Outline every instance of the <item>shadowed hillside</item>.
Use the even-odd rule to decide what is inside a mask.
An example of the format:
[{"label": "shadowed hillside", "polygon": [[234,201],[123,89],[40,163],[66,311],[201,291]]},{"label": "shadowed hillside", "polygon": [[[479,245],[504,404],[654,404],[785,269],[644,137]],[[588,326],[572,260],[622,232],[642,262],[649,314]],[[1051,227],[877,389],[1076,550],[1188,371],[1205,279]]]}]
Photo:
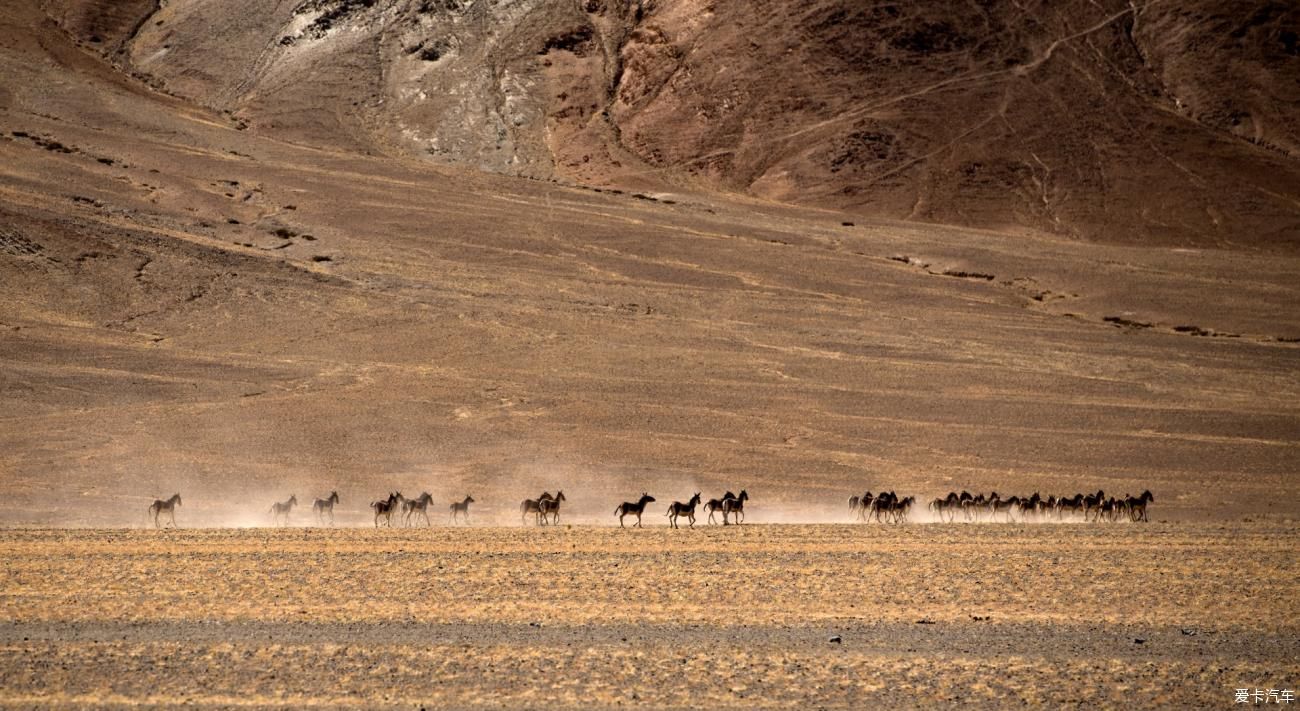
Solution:
[{"label": "shadowed hillside", "polygon": [[54,13],[70,31],[167,91],[225,112],[251,130],[307,143],[448,161],[507,173],[604,186],[704,186],[881,217],[994,228],[1024,228],[1115,243],[1294,248],[1300,231],[1300,11],[1293,4],[1268,0],[998,2],[986,4],[908,3],[535,0],[507,3],[461,0],[305,0],[280,4],[248,0],[175,0],[138,25],[143,4],[56,0]]}]

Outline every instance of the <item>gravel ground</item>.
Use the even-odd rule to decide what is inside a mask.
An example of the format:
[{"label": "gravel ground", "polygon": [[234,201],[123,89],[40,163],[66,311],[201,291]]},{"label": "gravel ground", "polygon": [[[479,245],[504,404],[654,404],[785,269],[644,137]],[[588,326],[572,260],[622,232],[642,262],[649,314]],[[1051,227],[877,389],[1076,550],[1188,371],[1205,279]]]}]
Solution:
[{"label": "gravel ground", "polygon": [[579,527],[541,531],[528,529],[100,531],[10,530],[0,534],[4,623],[0,623],[0,705],[7,707],[120,706],[421,707],[850,707],[959,701],[983,706],[1165,704],[1212,706],[1231,703],[1234,688],[1292,688],[1300,675],[1294,526],[1264,524],[1152,526],[747,526],[690,532]]}]

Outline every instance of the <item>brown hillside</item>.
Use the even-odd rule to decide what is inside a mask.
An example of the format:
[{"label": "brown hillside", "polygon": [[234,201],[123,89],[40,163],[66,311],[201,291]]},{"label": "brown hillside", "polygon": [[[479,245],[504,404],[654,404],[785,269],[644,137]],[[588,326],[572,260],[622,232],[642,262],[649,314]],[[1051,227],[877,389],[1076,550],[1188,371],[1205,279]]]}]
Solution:
[{"label": "brown hillside", "polygon": [[[1116,243],[1293,248],[1300,237],[1300,12],[1293,4],[1258,0],[1130,3],[1118,0],[954,5],[950,3],[754,2],[551,0],[503,4],[457,0],[316,0],[275,4],[246,0],[179,0],[150,15],[118,58],[168,91],[227,112],[259,131],[297,141],[449,161],[509,173],[599,185],[700,185],[881,217],[997,228],[1025,228]],[[139,4],[61,2],[71,7],[55,14],[79,37],[101,36],[106,49],[139,14]]]},{"label": "brown hillside", "polygon": [[[521,494],[564,487],[575,519],[610,523],[608,503],[650,488],[667,497],[748,487],[757,520],[838,518],[848,492],[886,487],[923,496],[955,490],[1156,492],[1158,518],[1284,514],[1297,493],[1299,270],[1296,254],[1225,242],[1221,249],[1104,243],[1030,230],[1002,232],[893,221],[718,193],[673,152],[654,159],[670,168],[638,179],[692,183],[673,192],[580,189],[437,162],[398,137],[411,126],[441,132],[457,161],[492,165],[497,148],[475,143],[502,114],[473,108],[475,65],[520,88],[502,103],[547,113],[550,129],[505,121],[498,168],[531,155],[539,175],[577,174],[548,147],[609,146],[580,169],[623,182],[649,167],[628,149],[658,141],[725,142],[683,107],[674,134],[653,132],[652,115],[726,73],[680,69],[657,93],[632,79],[654,73],[657,58],[636,59],[652,18],[687,24],[666,5],[628,16],[595,7],[589,36],[574,6],[523,14],[432,59],[398,50],[390,65],[371,61],[389,35],[369,33],[419,5],[361,3],[322,26],[320,11],[271,17],[265,3],[195,4],[176,0],[138,24],[131,18],[20,7],[0,16],[0,505],[3,522],[139,524],[151,498],[184,491],[186,523],[262,523],[269,500],[341,490],[346,521],[365,523],[365,502],[396,488],[446,501],[472,492],[481,520],[511,523]],[[612,124],[555,116],[541,82],[569,82],[568,100],[600,103],[596,67],[618,77]],[[730,133],[742,146],[710,180],[724,181],[763,161],[796,166],[814,153],[744,148],[761,126]],[[396,98],[412,63],[462,104]],[[1285,167],[1287,155],[1164,113],[1218,143]],[[841,124],[813,122],[814,102],[787,113],[811,146]],[[619,43],[624,70],[605,63],[607,37],[620,22],[637,28]],[[461,14],[439,5],[428,16],[461,28],[488,5],[476,3]],[[52,19],[99,29],[101,42],[79,44]],[[139,77],[232,110],[232,115],[150,89]],[[1064,42],[1029,77],[1083,50]],[[294,42],[258,48],[255,35],[269,27]],[[1002,189],[988,194],[988,215],[1015,195]],[[460,111],[458,119],[424,123],[433,111]],[[753,93],[747,112],[777,98]],[[1258,168],[1226,192],[1268,175]],[[1221,200],[1221,223],[1238,213]],[[345,102],[362,85],[376,93]],[[1143,207],[1158,214],[1157,189]]]}]

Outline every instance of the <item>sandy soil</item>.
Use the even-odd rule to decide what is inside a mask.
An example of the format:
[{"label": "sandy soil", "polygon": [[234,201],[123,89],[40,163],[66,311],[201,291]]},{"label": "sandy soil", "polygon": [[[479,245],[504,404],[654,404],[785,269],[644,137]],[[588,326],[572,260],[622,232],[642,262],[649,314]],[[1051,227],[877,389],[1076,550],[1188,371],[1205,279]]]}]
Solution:
[{"label": "sandy soil", "polygon": [[6,530],[0,538],[0,703],[17,709],[96,704],[142,707],[180,703],[203,707],[255,705],[370,707],[837,707],[958,701],[979,705],[1229,705],[1234,687],[1290,687],[1300,675],[1295,524],[1165,525],[1142,526],[747,526],[676,532],[661,528],[633,532],[607,528],[230,531]]}]

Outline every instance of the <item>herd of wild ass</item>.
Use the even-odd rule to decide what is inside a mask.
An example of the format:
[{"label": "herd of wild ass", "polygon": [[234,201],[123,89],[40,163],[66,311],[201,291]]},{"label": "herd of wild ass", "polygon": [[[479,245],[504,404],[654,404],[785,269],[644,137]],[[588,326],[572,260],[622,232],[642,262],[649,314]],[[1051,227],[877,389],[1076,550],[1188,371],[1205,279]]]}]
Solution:
[{"label": "herd of wild ass", "polygon": [[[1147,506],[1155,500],[1149,489],[1139,496],[1107,497],[1103,489],[1093,494],[1077,494],[1071,497],[1041,496],[1037,491],[1028,497],[1012,496],[1004,498],[995,491],[988,495],[950,492],[947,496],[933,499],[928,506],[943,522],[954,522],[959,515],[967,521],[1015,521],[1018,515],[1021,521],[1038,520],[1063,520],[1067,517],[1082,517],[1084,521],[1148,521]],[[862,495],[849,497],[849,511],[860,520],[899,523],[904,522],[915,500],[912,496],[900,499],[891,491],[874,495],[869,491]]]},{"label": "herd of wild ass", "polygon": [[[432,525],[427,512],[433,496],[426,491],[414,499],[408,499],[399,492],[392,492],[387,498],[371,502],[370,507],[374,514],[374,525],[378,528],[382,519],[385,526],[391,527],[393,515],[401,511],[403,525],[410,527],[422,518],[427,526]],[[475,501],[472,497],[467,495],[463,500],[451,502],[449,506],[449,522],[453,525],[460,522],[469,524],[469,505]],[[332,504],[329,504],[330,522],[333,523]],[[332,492],[332,500],[337,502],[337,492]],[[324,500],[317,500],[317,505],[321,505]]]},{"label": "herd of wild ass", "polygon": [[[422,518],[426,526],[432,525],[427,512],[433,496],[426,491],[414,499],[408,499],[399,492],[392,492],[385,498],[370,503],[375,527],[392,527],[394,514],[400,514],[399,521],[407,527],[418,524]],[[555,495],[544,491],[537,499],[524,499],[519,506],[521,522],[527,523],[530,516],[537,526],[559,524],[561,505],[567,500],[562,490]],[[747,491],[741,490],[739,496],[728,491],[720,498],[710,500],[702,506],[710,524],[716,523],[716,515],[721,514],[723,525],[744,522],[744,507],[749,498]],[[702,498],[698,491],[686,502],[673,501],[666,513],[671,528],[679,528],[678,519],[685,519],[689,527],[695,527],[695,511]],[[644,491],[637,501],[621,503],[614,511],[621,527],[625,527],[624,519],[629,516],[636,518],[633,527],[642,527],[642,516],[648,504],[657,500]],[[155,527],[162,527],[164,515],[176,527],[175,508],[181,504],[181,494],[176,494],[166,500],[155,500],[148,510]],[[314,500],[313,511],[320,525],[334,525],[334,507],[341,500],[336,490],[327,497]],[[273,503],[267,511],[275,525],[288,525],[293,508],[298,504],[296,495],[291,495],[286,501]],[[469,523],[469,505],[475,501],[470,495],[449,505],[450,524]]]},{"label": "herd of wild ass", "polygon": [[[1108,497],[1100,490],[1094,494],[1077,494],[1071,497],[1043,496],[1036,492],[1028,497],[1012,496],[1004,498],[995,491],[989,495],[951,492],[945,497],[933,499],[927,507],[943,522],[954,522],[959,516],[966,521],[1063,520],[1080,516],[1085,521],[1148,521],[1147,506],[1155,500],[1149,490],[1138,496]],[[916,501],[915,496],[899,497],[892,491],[875,494],[868,492],[848,498],[850,514],[858,520],[886,523],[905,523]],[[432,524],[427,512],[433,496],[427,492],[411,500],[397,492],[392,492],[385,498],[370,503],[375,526],[392,527],[394,514],[400,514],[399,522],[408,527],[423,521],[426,527]],[[555,495],[545,491],[535,499],[524,499],[519,506],[521,522],[542,526],[559,524],[561,505],[567,500],[562,490]],[[709,524],[715,524],[720,513],[722,525],[743,523],[748,492],[742,489],[739,496],[728,491],[720,498],[710,499],[702,505]],[[670,527],[677,528],[683,518],[690,529],[696,524],[696,508],[701,506],[702,495],[697,492],[685,502],[673,501],[665,512]],[[613,511],[621,527],[625,527],[625,518],[634,517],[633,527],[642,527],[642,515],[655,498],[644,491],[637,501],[624,501]],[[155,500],[148,509],[155,527],[162,527],[164,516],[175,527],[175,508],[181,505],[180,493],[165,500]],[[336,491],[325,498],[315,499],[312,507],[318,523],[334,525],[334,507],[341,499]],[[298,502],[294,494],[283,502],[275,502],[267,512],[275,525],[289,525],[290,514]],[[449,524],[469,523],[469,507],[475,500],[467,495],[463,500],[451,502],[449,509]]]},{"label": "herd of wild ass", "polygon": [[[431,525],[427,510],[433,496],[427,492],[414,499],[407,499],[400,492],[390,493],[388,498],[370,503],[376,527],[383,521],[385,526],[392,527],[393,514],[400,512],[402,516],[401,520],[408,526],[422,518],[427,526]],[[163,526],[162,516],[169,518],[171,526],[176,526],[175,508],[183,503],[178,493],[165,500],[155,500],[147,510],[156,528]],[[328,497],[314,500],[313,511],[319,524],[334,524],[334,507],[341,500],[337,491],[332,491]],[[273,503],[266,513],[272,517],[273,524],[287,526],[293,509],[298,503],[296,495],[291,495],[286,501]],[[475,500],[467,495],[464,500],[450,503],[450,523],[469,522],[469,504]]]}]

